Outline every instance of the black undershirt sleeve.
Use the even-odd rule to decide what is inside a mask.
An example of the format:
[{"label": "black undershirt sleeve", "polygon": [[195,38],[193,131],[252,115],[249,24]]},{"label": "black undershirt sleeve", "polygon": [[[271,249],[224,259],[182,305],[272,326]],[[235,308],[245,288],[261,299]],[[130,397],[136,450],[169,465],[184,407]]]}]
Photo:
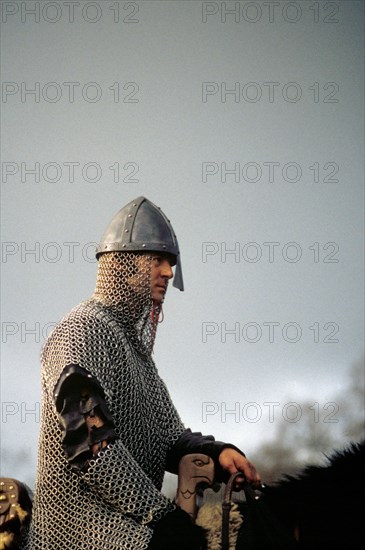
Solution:
[{"label": "black undershirt sleeve", "polygon": [[178,471],[179,463],[182,457],[188,454],[198,453],[205,454],[212,458],[215,464],[216,472],[215,476],[217,481],[225,481],[227,478],[227,474],[223,472],[218,460],[222,450],[226,448],[233,448],[243,456],[245,456],[243,452],[234,445],[225,443],[220,441],[216,441],[212,435],[203,436],[200,432],[193,432],[187,428],[175,443],[168,454],[167,459],[166,470],[177,475]]}]

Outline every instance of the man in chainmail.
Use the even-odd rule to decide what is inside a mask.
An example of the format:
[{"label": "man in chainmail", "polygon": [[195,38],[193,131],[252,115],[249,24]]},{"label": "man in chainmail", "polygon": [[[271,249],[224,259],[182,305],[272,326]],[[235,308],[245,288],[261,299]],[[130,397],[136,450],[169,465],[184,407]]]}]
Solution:
[{"label": "man in chainmail", "polygon": [[169,221],[160,209],[144,197],[140,197],[121,209],[111,221],[97,250],[99,264],[95,291],[93,296],[73,309],[54,329],[45,344],[42,353],[42,410],[37,477],[31,526],[23,547],[27,550],[116,550],[124,549],[191,550],[201,547],[189,517],[160,492],[165,470],[177,473],[179,461],[186,454],[200,452],[210,456],[222,472],[242,471],[250,482],[257,483],[259,478],[255,468],[238,449],[185,428],[172,403],[165,385],[159,376],[151,355],[156,334],[156,329],[169,279],[173,277],[172,266],[176,264],[174,285],[183,290],[180,255],[176,237]]}]

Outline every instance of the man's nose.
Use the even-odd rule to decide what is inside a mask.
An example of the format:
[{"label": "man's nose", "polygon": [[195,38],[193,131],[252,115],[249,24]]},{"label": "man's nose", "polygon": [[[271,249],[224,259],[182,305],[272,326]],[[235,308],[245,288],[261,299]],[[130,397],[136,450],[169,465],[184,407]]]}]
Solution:
[{"label": "man's nose", "polygon": [[170,279],[173,277],[173,272],[170,264],[168,260],[166,259],[162,262],[161,267],[161,272],[162,276],[167,278]]}]

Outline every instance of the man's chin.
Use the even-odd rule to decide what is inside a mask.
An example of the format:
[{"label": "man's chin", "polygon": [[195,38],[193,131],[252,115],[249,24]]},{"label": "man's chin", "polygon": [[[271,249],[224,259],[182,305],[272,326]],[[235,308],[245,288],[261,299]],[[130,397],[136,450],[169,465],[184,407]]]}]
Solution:
[{"label": "man's chin", "polygon": [[156,291],[152,294],[152,298],[155,304],[160,304],[164,301],[165,295],[165,291],[161,291]]}]

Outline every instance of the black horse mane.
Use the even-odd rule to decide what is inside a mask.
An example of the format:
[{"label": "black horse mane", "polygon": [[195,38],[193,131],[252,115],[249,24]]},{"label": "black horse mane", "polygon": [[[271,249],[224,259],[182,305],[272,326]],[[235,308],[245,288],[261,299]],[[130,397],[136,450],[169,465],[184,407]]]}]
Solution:
[{"label": "black horse mane", "polygon": [[365,447],[365,441],[350,444],[346,449],[334,451],[331,455],[325,455],[328,464],[317,466],[307,466],[301,473],[294,475],[285,475],[273,486],[280,487],[283,492],[287,491],[287,494],[299,491],[304,494],[308,489],[312,488],[319,492],[331,490],[335,486],[342,487],[353,483],[353,475],[356,474],[357,482],[364,481]]},{"label": "black horse mane", "polygon": [[352,444],[343,451],[335,451],[331,456],[326,456],[328,463],[322,466],[308,466],[300,473],[296,475],[286,475],[276,483],[264,489],[264,498],[288,525],[298,525],[300,532],[301,548],[312,549],[362,548],[365,540],[363,521],[365,444],[365,440],[359,443]]}]

